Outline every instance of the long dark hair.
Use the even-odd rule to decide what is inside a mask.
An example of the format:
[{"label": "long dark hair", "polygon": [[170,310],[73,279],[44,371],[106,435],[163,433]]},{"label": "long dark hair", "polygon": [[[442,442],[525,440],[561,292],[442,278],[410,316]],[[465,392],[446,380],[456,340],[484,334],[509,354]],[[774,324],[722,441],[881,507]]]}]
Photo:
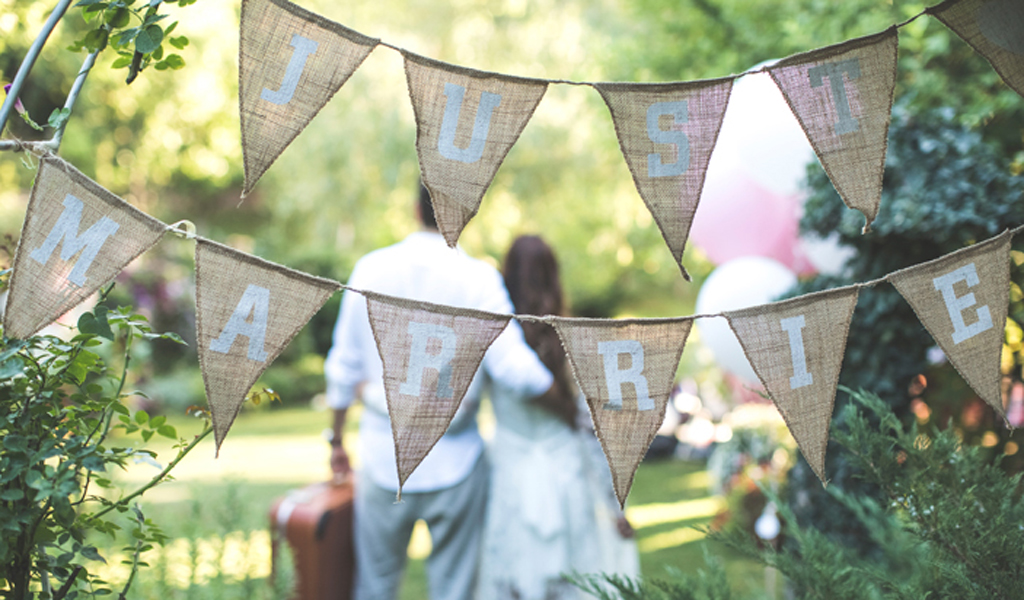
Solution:
[{"label": "long dark hair", "polygon": [[[557,260],[551,248],[538,235],[519,236],[512,244],[504,260],[504,280],[516,313],[528,315],[563,315],[564,301]],[[555,330],[549,325],[542,323],[522,323],[526,341],[553,375],[555,380],[554,394],[544,398],[543,405],[564,420],[571,426],[575,425],[577,406],[564,350]]]}]

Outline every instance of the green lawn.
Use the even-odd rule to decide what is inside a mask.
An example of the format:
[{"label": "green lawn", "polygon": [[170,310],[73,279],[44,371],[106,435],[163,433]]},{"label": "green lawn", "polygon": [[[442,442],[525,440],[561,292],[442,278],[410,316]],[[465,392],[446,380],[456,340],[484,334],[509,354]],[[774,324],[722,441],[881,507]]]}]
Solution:
[{"label": "green lawn", "polygon": [[[167,547],[146,557],[151,567],[141,574],[131,597],[193,598],[274,597],[264,582],[270,570],[268,511],[273,500],[291,489],[328,478],[328,446],[320,439],[320,431],[329,423],[329,413],[291,408],[274,410],[246,410],[239,416],[215,460],[212,436],[182,462],[176,472],[176,480],[147,492],[142,504],[148,516],[162,526],[171,539]],[[721,508],[719,499],[709,495],[707,475],[701,464],[678,461],[663,461],[639,467],[626,511],[636,529],[643,575],[664,576],[668,566],[690,573],[704,566],[702,534],[692,527],[707,524]],[[410,547],[410,568],[400,597],[404,600],[420,600],[426,596],[423,556],[429,551],[429,541],[424,529],[417,532]],[[716,547],[715,552],[726,559],[727,570],[736,590],[744,592],[763,587],[763,568]],[[156,467],[144,463],[132,466],[120,479],[130,488],[156,473]],[[182,436],[199,432],[200,422],[172,419]],[[153,440],[151,447],[158,451],[161,463],[171,456],[170,444]],[[116,556],[108,556],[110,580],[123,578]],[[346,432],[346,444],[353,442],[354,428]],[[112,545],[108,552],[116,552],[123,543]]]}]

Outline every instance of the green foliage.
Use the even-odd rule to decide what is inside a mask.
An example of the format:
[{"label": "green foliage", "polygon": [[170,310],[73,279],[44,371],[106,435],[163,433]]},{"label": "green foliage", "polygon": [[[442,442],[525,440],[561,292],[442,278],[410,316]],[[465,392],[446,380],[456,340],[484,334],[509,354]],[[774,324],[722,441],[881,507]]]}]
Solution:
[{"label": "green foliage", "polygon": [[[139,339],[181,341],[176,335],[155,333],[144,318],[125,308],[107,310],[103,305],[79,318],[79,331],[68,340],[43,334],[23,340],[3,338],[0,359],[0,436],[0,575],[2,597],[18,600],[32,598],[35,593],[49,593],[55,599],[113,593],[108,584],[90,570],[89,563],[105,561],[88,535],[92,532],[111,535],[122,529],[118,515],[129,515],[132,544],[128,549],[132,575],[143,564],[139,555],[165,540],[164,533],[131,502],[150,488],[166,480],[172,468],[211,430],[208,426],[193,442],[180,438],[163,416],[150,417],[143,409],[132,413],[123,401],[139,392],[124,392],[133,341]],[[137,459],[152,460],[156,454],[149,450],[120,445],[121,436],[138,433],[146,442],[156,434],[176,441],[177,456],[148,483],[128,494],[113,482],[112,470]],[[111,368],[100,355],[103,345],[119,347],[121,354],[120,370]],[[132,583],[130,577],[121,595]]]},{"label": "green foliage", "polygon": [[[710,538],[737,550],[784,574],[801,598],[831,600],[951,598],[975,600],[1019,598],[1024,567],[1018,559],[1024,549],[1024,504],[1020,492],[1021,475],[1007,475],[980,447],[965,445],[953,431],[922,430],[916,426],[906,427],[886,402],[873,393],[848,391],[852,401],[846,404],[841,427],[833,427],[833,439],[849,454],[851,463],[881,494],[880,499],[848,493],[829,485],[827,494],[847,508],[851,517],[875,541],[875,551],[867,554],[812,527],[799,525],[798,508],[785,502],[766,488],[765,493],[777,504],[788,543],[779,550],[755,543],[747,533],[738,529],[710,532]],[[710,560],[711,570],[695,577],[675,576],[671,586],[647,580],[625,581],[612,577],[575,578],[577,585],[606,600],[640,598],[731,598],[731,591],[720,570]]]},{"label": "green foliage", "polygon": [[731,600],[734,596],[729,585],[726,572],[721,561],[705,551],[705,559],[708,569],[698,569],[695,574],[687,574],[675,569],[670,571],[670,579],[657,578],[635,579],[613,574],[582,575],[576,574],[566,576],[567,579],[582,590],[601,600]]},{"label": "green foliage", "polygon": [[924,432],[915,425],[906,428],[888,404],[875,394],[851,391],[852,402],[845,408],[841,427],[833,428],[833,436],[865,479],[881,491],[881,499],[848,495],[830,486],[830,494],[845,505],[875,542],[876,552],[866,555],[812,528],[799,527],[790,507],[782,511],[792,548],[778,553],[753,549],[748,542],[721,535],[731,544],[760,557],[765,563],[781,570],[808,598],[952,598],[967,599],[1018,598],[1024,568],[1016,558],[1024,548],[1024,504],[1019,493],[1020,475],[1010,476],[989,460],[981,447],[965,445],[952,430]]},{"label": "green foliage", "polygon": [[136,4],[137,0],[116,0],[109,2],[101,0],[80,0],[74,6],[82,9],[82,17],[92,28],[68,48],[73,51],[101,52],[109,46],[117,52],[118,57],[111,66],[116,69],[128,68],[126,83],[131,84],[144,69],[151,64],[158,70],[179,69],[185,65],[184,60],[179,54],[169,54],[165,56],[162,44],[165,40],[176,49],[182,49],[190,43],[186,36],[169,37],[177,25],[176,21],[165,27],[162,23],[169,15],[158,13],[163,3],[184,6],[193,4],[196,0],[153,0]]}]

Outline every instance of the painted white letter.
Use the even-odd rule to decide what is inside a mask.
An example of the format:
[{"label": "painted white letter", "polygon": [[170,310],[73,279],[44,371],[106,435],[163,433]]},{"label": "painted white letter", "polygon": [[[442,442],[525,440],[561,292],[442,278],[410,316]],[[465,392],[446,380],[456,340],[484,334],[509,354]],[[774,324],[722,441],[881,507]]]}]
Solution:
[{"label": "painted white letter", "polygon": [[677,157],[675,163],[664,163],[660,154],[654,153],[648,154],[648,177],[676,176],[681,175],[689,168],[690,158],[690,149],[687,135],[683,131],[671,130],[660,130],[659,119],[661,115],[672,115],[676,124],[688,122],[688,101],[678,101],[676,102],[660,102],[652,104],[647,111],[647,133],[653,143],[675,145],[677,150]]},{"label": "painted white letter", "polygon": [[839,121],[835,124],[835,134],[840,135],[859,130],[859,122],[852,115],[843,79],[844,72],[849,80],[859,79],[861,72],[858,58],[823,64],[808,70],[811,88],[821,87],[825,78],[829,80],[832,96]]},{"label": "painted white letter", "polygon": [[[438,371],[436,394],[437,398],[450,399],[455,395],[451,385],[452,361],[455,357],[458,340],[457,335],[453,329],[445,326],[426,323],[410,322],[408,326],[408,332],[412,339],[410,346],[410,357],[407,369],[406,379],[400,386],[399,393],[419,397],[421,390],[424,370],[429,368]],[[441,346],[437,354],[428,354],[428,344],[431,339],[441,341]]]},{"label": "painted white letter", "polygon": [[492,113],[501,104],[502,95],[486,92],[482,92],[481,98],[474,122],[470,143],[466,149],[460,149],[455,146],[455,137],[466,88],[457,84],[445,83],[444,93],[447,99],[438,140],[438,150],[443,157],[469,164],[479,161],[482,156],[487,139]]},{"label": "painted white letter", "polygon": [[802,329],[805,325],[805,318],[803,315],[780,320],[781,328],[788,333],[794,374],[790,379],[791,390],[813,384],[813,375],[808,372],[804,345],[802,337]]},{"label": "painted white letter", "polygon": [[982,332],[993,328],[993,323],[988,305],[979,307],[976,312],[978,320],[970,325],[966,324],[963,317],[963,311],[975,305],[976,301],[974,294],[969,293],[957,298],[954,289],[954,284],[960,281],[965,281],[968,287],[974,287],[980,283],[974,262],[944,275],[933,279],[934,288],[941,292],[954,328],[952,336],[954,343],[958,344]]},{"label": "painted white letter", "polygon": [[84,205],[81,200],[67,193],[63,203],[64,209],[42,245],[30,253],[30,258],[43,265],[47,263],[58,243],[62,241],[60,257],[63,261],[69,261],[81,250],[81,256],[67,275],[67,280],[80,287],[85,284],[87,271],[108,237],[114,234],[120,225],[107,217],[102,217],[79,237],[78,232],[81,226]]},{"label": "painted white letter", "polygon": [[228,322],[217,339],[213,340],[210,345],[210,350],[225,354],[229,353],[237,335],[249,337],[247,356],[251,361],[266,362],[267,356],[264,347],[268,318],[270,294],[269,289],[250,284],[244,292]]},{"label": "painted white letter", "polygon": [[288,104],[292,98],[309,56],[318,50],[318,42],[308,39],[294,33],[290,44],[294,49],[280,87],[276,92],[265,87],[261,92],[261,99],[279,105]]},{"label": "painted white letter", "polygon": [[[654,402],[649,396],[647,381],[642,374],[644,366],[644,356],[643,347],[638,341],[632,340],[598,342],[598,352],[602,355],[606,380],[608,387],[609,401],[602,407],[607,410],[622,410],[623,400],[622,388],[623,384],[629,383],[633,385],[637,398],[638,411],[654,410]],[[629,354],[631,358],[631,365],[629,369],[620,370],[618,364],[620,354]]]}]

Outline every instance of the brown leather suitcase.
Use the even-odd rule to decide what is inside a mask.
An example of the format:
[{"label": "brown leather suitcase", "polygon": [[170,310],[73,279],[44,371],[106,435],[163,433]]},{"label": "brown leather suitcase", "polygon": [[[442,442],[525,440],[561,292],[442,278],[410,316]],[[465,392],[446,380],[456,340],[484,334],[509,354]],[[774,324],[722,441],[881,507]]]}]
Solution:
[{"label": "brown leather suitcase", "polygon": [[273,502],[270,513],[273,565],[277,565],[280,541],[285,540],[291,549],[295,568],[295,589],[292,598],[296,600],[349,600],[354,572],[354,555],[352,522],[353,506],[353,486],[349,483],[324,482],[294,490]]}]

